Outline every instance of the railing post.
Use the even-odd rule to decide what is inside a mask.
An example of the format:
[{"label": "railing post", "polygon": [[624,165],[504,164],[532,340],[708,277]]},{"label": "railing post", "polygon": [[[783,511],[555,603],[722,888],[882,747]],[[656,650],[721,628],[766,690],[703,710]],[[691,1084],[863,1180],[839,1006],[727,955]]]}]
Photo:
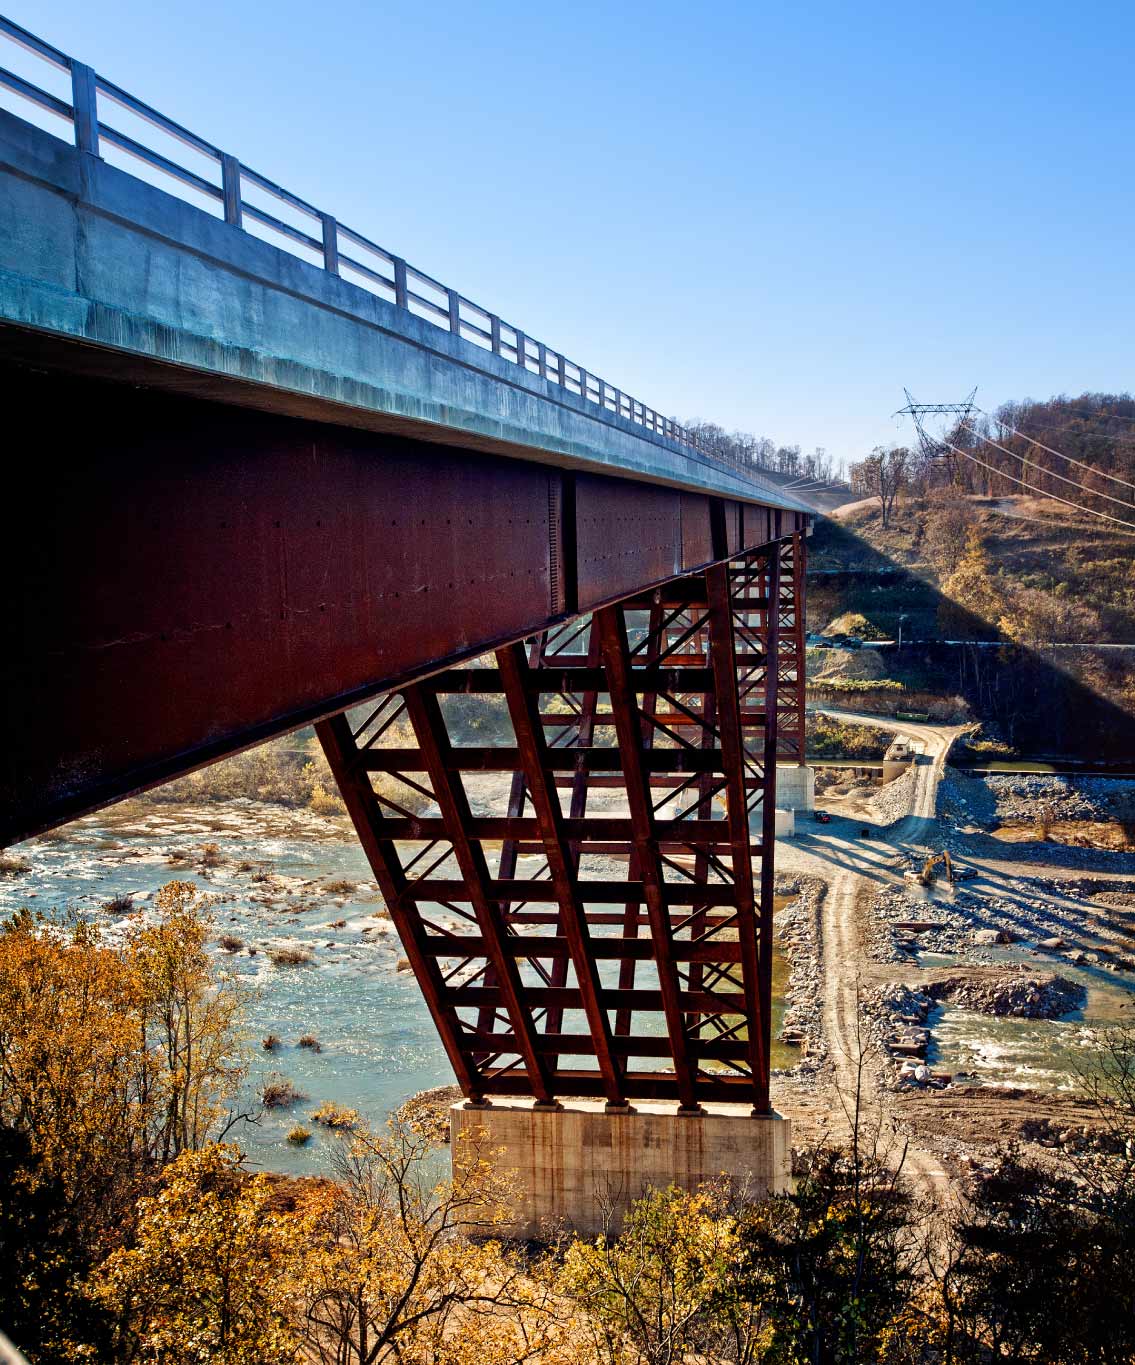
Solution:
[{"label": "railing post", "polygon": [[329,214],[321,213],[324,267],[330,274],[339,275],[339,257],[336,219]]},{"label": "railing post", "polygon": [[501,325],[499,316],[491,314],[489,319],[490,325],[491,349],[492,353],[499,356],[501,353]]},{"label": "railing post", "polygon": [[97,77],[92,68],[79,62],[71,61],[73,115],[75,143],[79,150],[99,156],[99,137],[97,103]]},{"label": "railing post", "polygon": [[242,225],[241,174],[239,162],[234,155],[222,154],[221,159],[222,189],[225,222],[238,227]]},{"label": "railing post", "polygon": [[581,397],[586,400],[588,399],[588,373],[582,366],[578,366],[580,391]]},{"label": "railing post", "polygon": [[454,336],[460,336],[460,295],[455,289],[447,289],[449,320],[449,329]]},{"label": "railing post", "polygon": [[542,378],[547,378],[547,356],[546,345],[543,343],[537,343],[538,371]]},{"label": "railing post", "polygon": [[408,308],[407,268],[405,260],[396,256],[393,260],[395,284],[395,303],[398,308]]},{"label": "railing post", "polygon": [[522,369],[527,370],[527,339],[524,333],[518,328],[514,328],[516,341],[517,363]]}]

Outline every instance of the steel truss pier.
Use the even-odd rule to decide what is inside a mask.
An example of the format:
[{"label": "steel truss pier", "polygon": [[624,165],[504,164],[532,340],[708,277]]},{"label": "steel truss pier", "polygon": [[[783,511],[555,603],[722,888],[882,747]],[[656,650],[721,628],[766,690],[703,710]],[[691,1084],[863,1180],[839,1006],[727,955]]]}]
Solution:
[{"label": "steel truss pier", "polygon": [[[599,609],[528,641],[496,650],[492,666],[455,668],[385,696],[375,706],[319,723],[318,734],[464,1094],[471,1100],[530,1094],[542,1106],[567,1096],[603,1098],[615,1110],[636,1099],[677,1100],[682,1111],[696,1112],[702,1101],[741,1101],[768,1113],[776,757],[803,757],[803,535],[798,534]],[[476,711],[487,697],[504,703],[512,734],[479,743]]]}]

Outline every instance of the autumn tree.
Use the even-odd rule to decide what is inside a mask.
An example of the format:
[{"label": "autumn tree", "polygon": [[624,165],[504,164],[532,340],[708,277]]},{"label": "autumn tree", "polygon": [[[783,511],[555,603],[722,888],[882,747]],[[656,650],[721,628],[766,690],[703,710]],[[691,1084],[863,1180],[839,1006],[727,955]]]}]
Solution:
[{"label": "autumn tree", "polygon": [[589,1337],[590,1357],[606,1365],[641,1362],[645,1365],[665,1365],[690,1358],[751,1362],[758,1360],[762,1323],[760,1304],[735,1292],[743,1249],[725,1188],[706,1187],[694,1193],[672,1188],[649,1191],[632,1204],[616,1237],[608,1216],[604,1234],[591,1241],[576,1240],[567,1250],[560,1279],[561,1290],[577,1305],[581,1330]]},{"label": "autumn tree", "polygon": [[[159,895],[157,922],[131,933],[121,946],[106,945],[95,927],[76,918],[55,923],[22,911],[0,928],[0,1128],[7,1178],[0,1182],[0,1228],[38,1227],[36,1245],[24,1245],[0,1277],[0,1321],[23,1317],[33,1324],[21,1344],[38,1365],[77,1358],[97,1334],[97,1313],[82,1292],[85,1275],[130,1234],[138,1196],[149,1193],[166,1159],[222,1133],[234,1118],[229,1107],[242,1071],[238,1036],[241,1002],[232,982],[210,976],[205,945],[209,930],[204,906],[191,885],[174,882]],[[66,1261],[66,1273],[56,1274],[39,1253],[48,1246]]]},{"label": "autumn tree", "polygon": [[115,1360],[147,1365],[290,1365],[299,1358],[299,1343],[293,1325],[293,1300],[289,1273],[300,1253],[304,1227],[295,1214],[273,1210],[270,1178],[263,1174],[249,1176],[240,1169],[235,1149],[212,1143],[198,1151],[185,1151],[164,1170],[158,1192],[140,1201],[134,1245],[113,1252],[95,1273],[93,1298],[117,1320]]},{"label": "autumn tree", "polygon": [[889,524],[896,499],[906,485],[911,457],[910,451],[904,447],[876,447],[865,459],[851,466],[850,475],[852,491],[863,497],[876,497],[880,505],[882,525],[885,529]]},{"label": "autumn tree", "polygon": [[231,980],[223,981],[219,990],[207,950],[211,924],[195,886],[177,880],[160,889],[157,898],[158,922],[141,927],[130,937],[128,950],[138,978],[137,1017],[143,1033],[146,1093],[155,1102],[150,1135],[151,1156],[161,1164],[214,1138],[222,1138],[242,1116],[230,1109],[244,1072],[235,1045],[243,1010],[243,998]]},{"label": "autumn tree", "polygon": [[505,1193],[480,1142],[470,1140],[458,1155],[452,1178],[434,1183],[429,1158],[433,1141],[414,1125],[394,1121],[384,1134],[360,1128],[345,1140],[334,1161],[335,1178],[315,1195],[306,1224],[307,1251],[292,1267],[301,1334],[310,1356],[324,1365],[377,1365],[391,1361],[455,1365],[511,1365],[546,1357],[559,1334],[555,1317],[548,1309],[548,1279],[532,1271],[515,1252],[506,1251],[494,1237],[506,1219]]}]

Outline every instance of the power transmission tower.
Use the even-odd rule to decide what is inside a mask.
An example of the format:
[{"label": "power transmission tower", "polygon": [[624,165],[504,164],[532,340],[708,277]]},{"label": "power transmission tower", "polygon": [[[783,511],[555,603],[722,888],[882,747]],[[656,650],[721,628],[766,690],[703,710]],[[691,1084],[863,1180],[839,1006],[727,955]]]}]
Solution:
[{"label": "power transmission tower", "polygon": [[[951,483],[958,481],[955,448],[963,435],[969,436],[969,422],[976,408],[975,401],[977,385],[961,403],[920,404],[915,402],[908,389],[903,390],[908,404],[893,415],[910,415],[914,422],[921,451],[931,469],[945,468]],[[955,419],[944,440],[933,436],[926,428],[925,419],[929,416],[947,416]]]}]

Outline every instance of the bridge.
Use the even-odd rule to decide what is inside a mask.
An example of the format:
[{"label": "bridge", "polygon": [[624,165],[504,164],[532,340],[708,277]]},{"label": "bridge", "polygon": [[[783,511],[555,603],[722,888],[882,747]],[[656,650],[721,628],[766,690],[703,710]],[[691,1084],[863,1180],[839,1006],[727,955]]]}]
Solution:
[{"label": "bridge", "polygon": [[[713,1101],[768,1115],[776,766],[803,756],[803,590],[808,509],[750,469],[714,459],[677,423],[209,143],[59,50],[4,19],[0,122],[0,370],[11,437],[2,566],[10,625],[2,664],[5,730],[0,772],[0,846],[307,723],[314,724],[458,1080],[472,1105],[520,1095],[553,1112],[563,1097],[592,1097],[614,1115],[655,1100],[697,1116]],[[508,711],[510,743],[456,743],[453,702],[488,697]]]}]

